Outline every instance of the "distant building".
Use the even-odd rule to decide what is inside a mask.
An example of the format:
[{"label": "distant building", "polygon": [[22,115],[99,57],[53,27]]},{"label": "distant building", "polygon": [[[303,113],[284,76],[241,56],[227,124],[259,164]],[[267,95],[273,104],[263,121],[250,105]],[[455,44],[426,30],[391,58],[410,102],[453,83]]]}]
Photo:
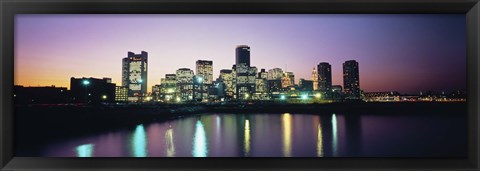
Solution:
[{"label": "distant building", "polygon": [[255,92],[255,80],[257,73],[257,68],[255,67],[251,67],[250,64],[250,48],[245,45],[241,45],[236,47],[236,62],[235,66],[236,70],[236,98],[242,100],[251,99],[251,97]]},{"label": "distant building", "polygon": [[284,89],[288,88],[287,87],[292,85],[291,82],[292,84],[291,78],[287,72],[286,71],[283,75],[282,79],[281,77],[282,87]]},{"label": "distant building", "polygon": [[[163,86],[158,84],[157,84],[153,86],[152,87],[152,93],[151,91],[152,100],[157,101],[159,101],[164,98],[164,94],[162,93],[163,89]],[[161,82],[165,81],[164,80],[164,78],[160,79],[162,80]]]},{"label": "distant building", "polygon": [[246,45],[240,45],[236,47],[236,63],[234,63],[238,66],[240,64],[246,64],[246,66],[250,66],[250,47]]},{"label": "distant building", "polygon": [[116,85],[112,83],[110,78],[105,78],[101,79],[97,78],[85,78],[87,77],[77,78],[71,77],[70,82],[70,91],[71,97],[74,102],[93,103],[111,102],[115,102],[115,97]]},{"label": "distant building", "polygon": [[116,86],[115,89],[115,101],[118,102],[127,102],[128,100],[128,88],[121,86]]},{"label": "distant building", "polygon": [[268,78],[268,72],[265,71],[265,69],[261,69],[261,70],[258,74],[257,78],[259,78],[267,80]]},{"label": "distant building", "polygon": [[344,90],[345,98],[348,99],[360,99],[360,92],[359,71],[359,63],[354,60],[350,60],[343,63],[343,68]]},{"label": "distant building", "polygon": [[176,90],[178,95],[178,99],[175,100],[178,101],[185,101],[192,100],[193,98],[193,80],[194,74],[193,70],[186,68],[181,68],[176,71],[176,78],[177,76],[176,82],[177,80],[176,86]]},{"label": "distant building", "polygon": [[268,72],[267,76],[267,80],[281,80],[284,75],[283,70],[279,68],[272,68],[274,69],[270,69]]},{"label": "distant building", "polygon": [[18,86],[14,86],[14,104],[18,105],[19,104],[57,104],[68,103],[68,95],[69,93],[66,87],[56,87],[52,85],[53,86],[37,87],[30,87]]},{"label": "distant building", "polygon": [[229,99],[233,98],[235,93],[234,77],[235,77],[232,71],[233,70],[226,69],[222,69],[224,70],[220,70],[220,75],[219,77],[222,81],[224,85],[224,89],[225,97]]},{"label": "distant building", "polygon": [[301,91],[313,91],[313,81],[311,80],[300,79],[299,82],[299,87]]},{"label": "distant building", "polygon": [[295,85],[295,77],[293,72],[286,72],[287,77],[289,77],[290,83],[290,85]]},{"label": "distant building", "polygon": [[318,74],[318,90],[322,91],[327,92],[331,91],[332,83],[332,79],[331,66],[329,63],[323,62],[317,66]]},{"label": "distant building", "polygon": [[316,68],[314,67],[312,70],[312,76],[313,86],[313,90],[318,90],[318,76]]},{"label": "distant building", "polygon": [[196,63],[196,75],[202,77],[203,79],[203,84],[206,84],[211,85],[213,81],[213,61],[203,60],[197,60]]},{"label": "distant building", "polygon": [[177,87],[177,78],[176,74],[166,74],[164,79],[162,79],[160,87],[160,100],[162,100],[165,102],[172,102],[174,101],[176,97]]},{"label": "distant building", "polygon": [[399,93],[395,91],[391,91],[393,92],[365,92],[364,94],[364,98],[363,100],[367,102],[396,102],[401,101],[401,97]]},{"label": "distant building", "polygon": [[146,96],[147,90],[147,81],[148,83],[147,76],[148,70],[147,66],[148,62],[148,53],[142,50],[141,54],[136,54],[132,52],[128,52],[127,57],[123,58],[122,63],[122,86],[128,88],[129,92],[128,91],[130,101],[137,101],[142,100],[143,97]]}]

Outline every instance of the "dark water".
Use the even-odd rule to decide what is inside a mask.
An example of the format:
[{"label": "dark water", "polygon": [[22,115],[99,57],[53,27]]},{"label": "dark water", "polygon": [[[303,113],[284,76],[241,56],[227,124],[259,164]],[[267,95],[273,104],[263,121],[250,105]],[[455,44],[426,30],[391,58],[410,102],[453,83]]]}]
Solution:
[{"label": "dark water", "polygon": [[356,157],[465,157],[467,140],[465,118],[452,115],[392,115],[388,116],[380,115],[336,114],[315,115],[291,114],[206,114],[170,121],[146,125],[142,124],[128,129],[50,144],[42,149],[41,156],[58,157],[203,157]]}]

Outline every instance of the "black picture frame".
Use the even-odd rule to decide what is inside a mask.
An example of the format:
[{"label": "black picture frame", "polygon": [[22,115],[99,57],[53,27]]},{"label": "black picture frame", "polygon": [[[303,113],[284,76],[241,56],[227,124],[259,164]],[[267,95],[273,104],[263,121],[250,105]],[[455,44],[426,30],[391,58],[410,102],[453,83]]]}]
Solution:
[{"label": "black picture frame", "polygon": [[[410,169],[475,170],[479,169],[479,108],[479,88],[480,11],[480,5],[479,0],[245,0],[241,1],[229,0],[115,0],[38,0],[0,0],[1,25],[0,42],[1,61],[0,126],[0,169],[5,170],[75,170],[92,169],[115,170],[123,169],[130,170],[145,170],[149,169],[162,170],[261,170],[308,170],[341,169],[347,170],[358,169],[392,169],[405,170]],[[337,13],[373,13],[404,14],[461,13],[466,14],[467,34],[467,67],[468,141],[468,157],[460,159],[456,158],[310,158],[145,158],[48,158],[14,157],[14,121],[15,117],[13,108],[14,58],[14,14],[34,14],[152,14],[157,13],[186,14],[292,14]]]}]

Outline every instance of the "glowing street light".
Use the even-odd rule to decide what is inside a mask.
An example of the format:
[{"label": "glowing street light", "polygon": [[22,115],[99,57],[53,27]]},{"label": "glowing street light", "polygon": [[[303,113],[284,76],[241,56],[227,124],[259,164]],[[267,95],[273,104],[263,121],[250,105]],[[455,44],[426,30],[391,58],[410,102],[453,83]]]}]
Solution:
[{"label": "glowing street light", "polygon": [[320,93],[316,93],[315,96],[317,98],[321,98],[321,94]]},{"label": "glowing street light", "polygon": [[143,81],[144,80],[140,79],[139,78],[138,83],[142,83]]},{"label": "glowing street light", "polygon": [[104,100],[108,99],[107,98],[107,95],[103,95],[102,98]]},{"label": "glowing street light", "polygon": [[280,98],[281,100],[285,100],[286,99],[285,95],[281,95]]},{"label": "glowing street light", "polygon": [[201,77],[197,77],[197,81],[198,83],[202,83],[203,82],[203,78]]},{"label": "glowing street light", "polygon": [[245,95],[245,98],[248,98],[249,96],[249,94],[247,92]]},{"label": "glowing street light", "polygon": [[83,80],[82,84],[83,82],[83,86],[84,84],[86,86],[90,84],[90,81],[88,80]]},{"label": "glowing street light", "polygon": [[307,94],[303,94],[302,96],[301,94],[301,99],[306,100],[308,99],[308,95]]}]

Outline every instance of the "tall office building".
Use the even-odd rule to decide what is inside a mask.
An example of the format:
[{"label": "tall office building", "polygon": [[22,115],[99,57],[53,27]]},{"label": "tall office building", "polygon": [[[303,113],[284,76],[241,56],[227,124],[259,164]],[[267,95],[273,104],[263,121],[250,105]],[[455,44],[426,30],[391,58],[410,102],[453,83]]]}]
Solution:
[{"label": "tall office building", "polygon": [[287,87],[292,85],[291,82],[292,84],[291,78],[288,73],[289,72],[285,72],[283,75],[282,79],[281,77],[282,88],[285,88],[283,89],[287,88]]},{"label": "tall office building", "polygon": [[360,93],[359,72],[359,63],[354,60],[350,60],[343,63],[343,75],[344,87],[343,85],[345,97],[348,99],[360,99]]},{"label": "tall office building", "polygon": [[268,80],[281,80],[283,76],[283,70],[279,68],[274,68],[272,70],[271,68],[268,72],[267,77]]},{"label": "tall office building", "polygon": [[323,62],[317,66],[318,74],[318,90],[327,92],[331,91],[332,83],[331,65],[329,63]]},{"label": "tall office building", "polygon": [[123,58],[122,63],[122,86],[128,88],[128,92],[129,100],[134,101],[140,100],[144,96],[146,95],[147,91],[147,75],[148,53],[143,50],[140,54],[136,54],[132,52],[128,52],[127,57]]},{"label": "tall office building", "polygon": [[318,76],[316,68],[314,67],[312,70],[312,76],[313,86],[313,90],[318,90]]},{"label": "tall office building", "polygon": [[247,64],[245,65],[250,66],[250,47],[246,45],[240,45],[236,47],[236,63],[235,63],[237,66],[242,63]]},{"label": "tall office building", "polygon": [[213,61],[201,60],[197,60],[196,63],[196,75],[203,78],[203,83],[209,85],[211,85],[213,81]]},{"label": "tall office building", "polygon": [[251,99],[251,97],[255,92],[255,78],[257,74],[257,68],[255,67],[251,67],[250,64],[250,47],[249,47],[245,45],[241,45],[236,47],[236,62],[235,66],[236,72],[236,95],[237,99]]},{"label": "tall office building", "polygon": [[220,75],[219,77],[222,81],[224,85],[224,89],[225,97],[229,99],[234,97],[235,89],[234,81],[234,77],[235,77],[232,70],[227,69],[224,69],[220,70]]},{"label": "tall office building", "polygon": [[193,70],[186,68],[181,68],[176,71],[176,89],[178,100],[176,99],[178,101],[183,101],[192,100],[193,98],[193,80],[194,74]]},{"label": "tall office building", "polygon": [[290,82],[290,85],[295,85],[295,77],[293,72],[286,72],[286,74],[289,78]]}]

